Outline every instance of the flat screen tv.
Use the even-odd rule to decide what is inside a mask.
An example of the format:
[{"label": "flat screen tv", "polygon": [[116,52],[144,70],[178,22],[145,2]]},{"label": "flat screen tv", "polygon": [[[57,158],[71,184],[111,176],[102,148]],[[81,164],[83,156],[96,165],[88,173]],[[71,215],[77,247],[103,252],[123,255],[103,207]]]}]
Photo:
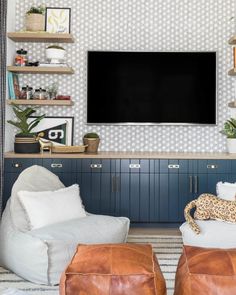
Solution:
[{"label": "flat screen tv", "polygon": [[130,52],[88,51],[88,58],[87,105],[87,124],[172,124],[189,124],[212,125],[216,124],[216,52]]}]

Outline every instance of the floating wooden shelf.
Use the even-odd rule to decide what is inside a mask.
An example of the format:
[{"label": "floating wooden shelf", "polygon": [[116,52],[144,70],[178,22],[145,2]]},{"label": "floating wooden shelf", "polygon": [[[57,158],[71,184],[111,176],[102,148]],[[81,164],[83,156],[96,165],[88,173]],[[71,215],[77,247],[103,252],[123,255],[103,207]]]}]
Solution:
[{"label": "floating wooden shelf", "polygon": [[10,105],[32,105],[49,106],[71,106],[73,105],[73,101],[69,100],[32,100],[14,99],[8,99],[7,102]]},{"label": "floating wooden shelf", "polygon": [[13,72],[19,73],[23,73],[28,74],[26,73],[41,74],[73,74],[74,72],[74,70],[72,68],[68,67],[32,67],[26,66],[22,67],[16,66],[8,66],[7,69],[8,71]]},{"label": "floating wooden shelf", "polygon": [[48,43],[52,42],[69,43],[73,43],[74,41],[73,36],[70,34],[64,34],[41,32],[9,32],[7,35],[10,39],[16,42],[44,42]]},{"label": "floating wooden shelf", "polygon": [[231,69],[228,73],[228,75],[232,76],[236,76],[236,69]]},{"label": "floating wooden shelf", "polygon": [[234,36],[230,38],[229,43],[231,45],[236,45],[236,36]]}]

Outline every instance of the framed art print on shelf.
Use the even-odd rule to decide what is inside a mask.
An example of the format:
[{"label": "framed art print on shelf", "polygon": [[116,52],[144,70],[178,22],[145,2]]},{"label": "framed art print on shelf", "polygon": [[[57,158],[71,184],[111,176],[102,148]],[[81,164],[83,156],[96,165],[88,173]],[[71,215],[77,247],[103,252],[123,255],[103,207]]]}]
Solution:
[{"label": "framed art print on shelf", "polygon": [[51,33],[70,33],[71,29],[71,8],[51,7],[46,7],[45,26],[45,31]]},{"label": "framed art print on shelf", "polygon": [[[51,141],[54,145],[64,146],[67,145],[72,146],[73,144],[73,137],[74,121],[74,117],[55,117],[47,116],[43,118],[43,119],[33,130],[37,135],[41,132],[40,136],[42,139]],[[35,118],[36,117],[29,117],[29,122]]]}]

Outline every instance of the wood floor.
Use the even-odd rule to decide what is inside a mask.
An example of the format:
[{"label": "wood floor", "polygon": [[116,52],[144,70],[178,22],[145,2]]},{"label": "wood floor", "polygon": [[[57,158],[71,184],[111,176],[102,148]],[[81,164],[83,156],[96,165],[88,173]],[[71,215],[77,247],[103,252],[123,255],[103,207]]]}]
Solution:
[{"label": "wood floor", "polygon": [[130,228],[129,234],[138,235],[177,235],[177,236],[181,235],[181,234],[178,228],[146,228],[132,227],[134,228]]}]

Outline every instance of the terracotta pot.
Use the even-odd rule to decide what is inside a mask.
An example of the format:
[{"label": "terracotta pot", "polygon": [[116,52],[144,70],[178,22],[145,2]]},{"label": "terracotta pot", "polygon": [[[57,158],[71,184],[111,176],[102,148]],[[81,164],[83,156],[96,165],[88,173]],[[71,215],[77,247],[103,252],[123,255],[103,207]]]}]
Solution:
[{"label": "terracotta pot", "polygon": [[30,14],[26,14],[25,21],[26,30],[29,31],[45,31],[45,27],[44,22],[45,18],[44,15],[41,14],[37,14],[34,13]]},{"label": "terracotta pot", "polygon": [[98,138],[83,138],[84,145],[87,145],[86,152],[87,153],[97,153],[99,144],[100,143],[100,139]]}]

